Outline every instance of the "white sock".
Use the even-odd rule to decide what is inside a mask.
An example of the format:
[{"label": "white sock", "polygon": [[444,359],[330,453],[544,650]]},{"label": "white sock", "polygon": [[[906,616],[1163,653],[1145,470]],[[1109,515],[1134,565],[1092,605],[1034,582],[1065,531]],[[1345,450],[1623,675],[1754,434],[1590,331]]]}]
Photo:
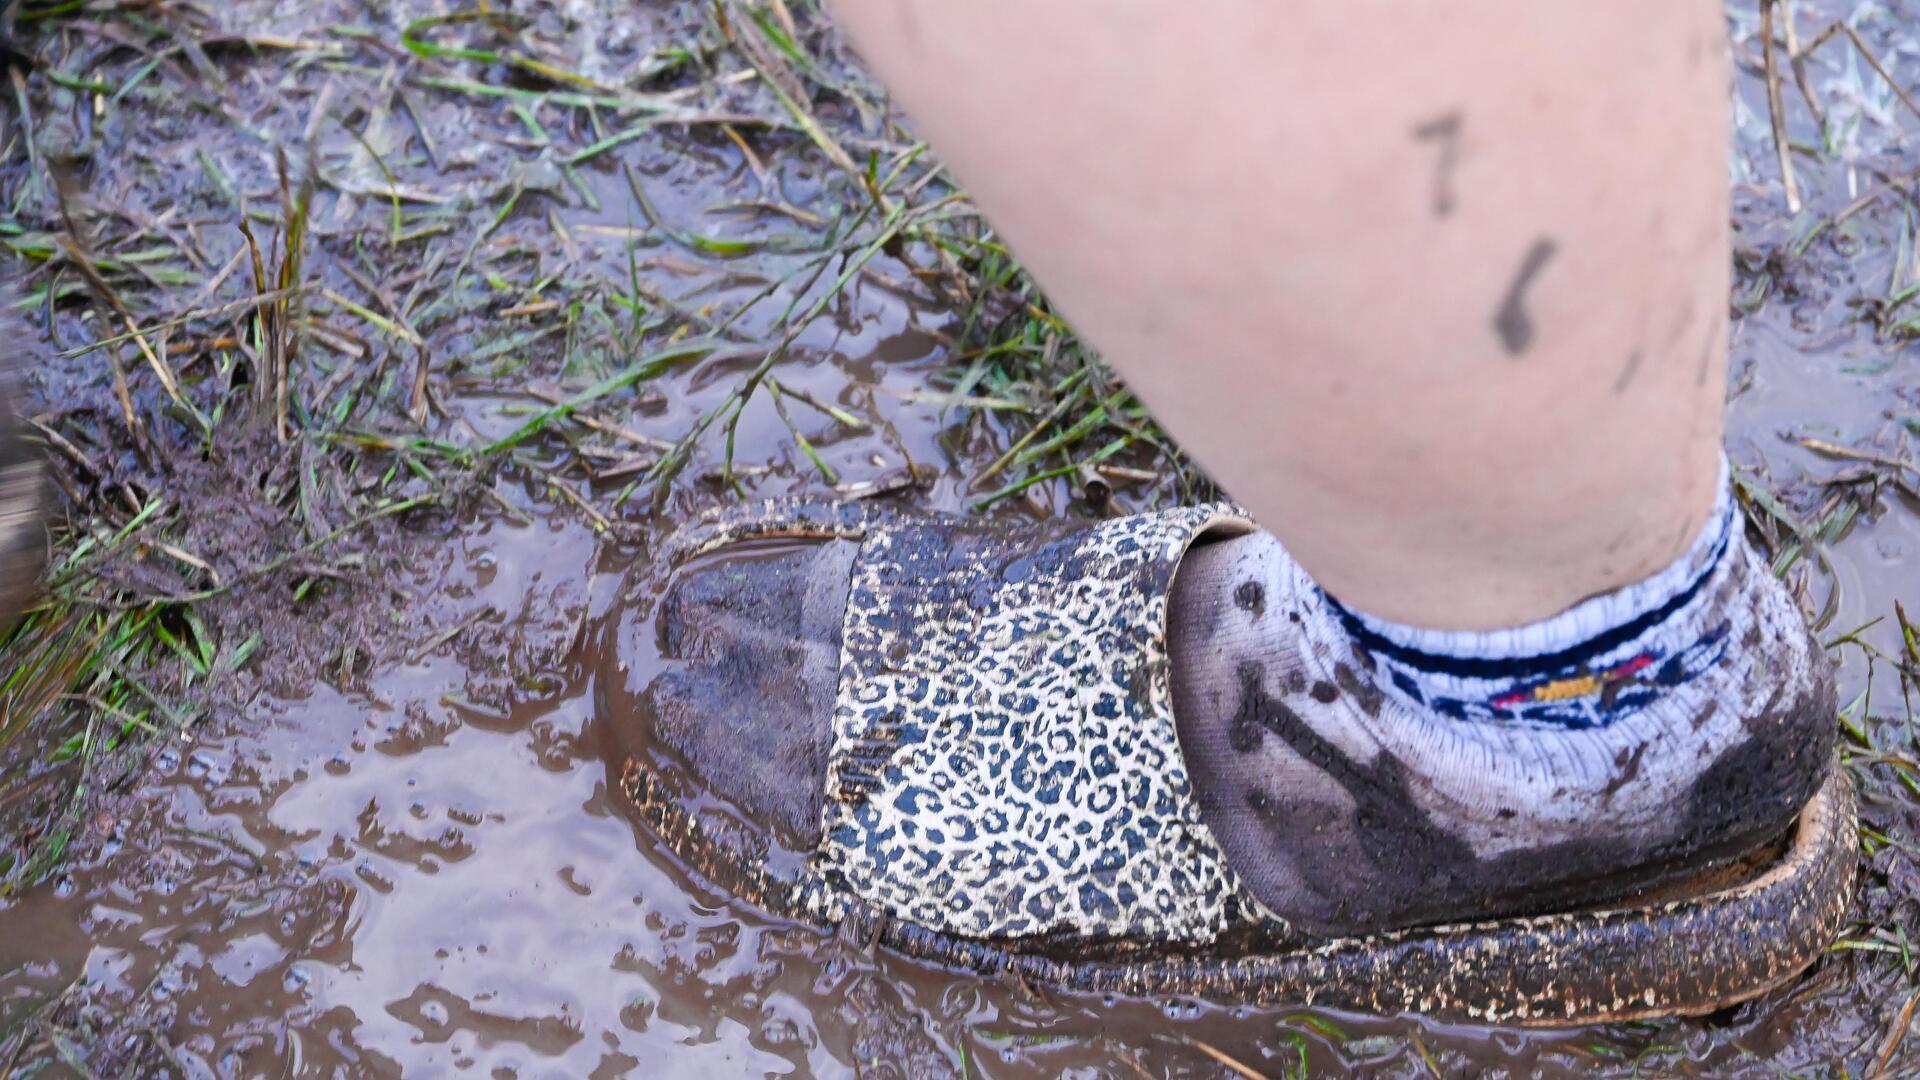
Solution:
[{"label": "white sock", "polygon": [[[1726,661],[1731,638],[1762,614],[1739,606],[1720,611],[1707,587],[1725,559],[1741,557],[1731,549],[1738,521],[1723,467],[1720,493],[1709,519],[1686,553],[1659,573],[1632,585],[1590,599],[1548,619],[1517,628],[1485,632],[1447,632],[1402,626],[1353,611],[1329,597],[1327,606],[1350,636],[1380,664],[1385,689],[1409,704],[1457,719],[1571,729],[1606,727],[1667,698]],[[1768,589],[1755,596],[1760,607],[1780,608],[1789,601],[1782,590]],[[1789,617],[1787,610],[1776,610],[1772,617]]]},{"label": "white sock", "polygon": [[1835,716],[1830,668],[1791,599],[1744,536],[1723,479],[1721,499],[1707,526],[1682,558],[1651,577],[1529,626],[1484,633],[1435,632],[1400,626],[1350,610],[1328,597],[1267,533],[1194,549],[1175,583],[1171,640],[1176,719],[1204,818],[1253,894],[1281,917],[1321,932],[1351,932],[1563,906],[1677,877],[1749,851],[1781,832],[1817,786],[1830,761]]}]

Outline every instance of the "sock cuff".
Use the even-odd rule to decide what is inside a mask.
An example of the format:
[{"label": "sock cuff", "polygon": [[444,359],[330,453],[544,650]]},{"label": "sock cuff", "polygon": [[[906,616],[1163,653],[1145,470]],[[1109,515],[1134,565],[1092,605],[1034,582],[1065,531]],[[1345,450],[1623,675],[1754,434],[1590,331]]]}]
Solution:
[{"label": "sock cuff", "polygon": [[1519,627],[1485,632],[1428,630],[1389,622],[1353,610],[1321,592],[1326,607],[1354,646],[1380,664],[1389,692],[1409,699],[1412,704],[1460,719],[1519,721],[1580,728],[1604,726],[1643,707],[1716,665],[1725,652],[1730,629],[1724,572],[1739,541],[1739,515],[1731,496],[1730,471],[1723,457],[1716,503],[1701,531],[1680,558],[1646,579],[1582,602],[1550,618]]},{"label": "sock cuff", "polygon": [[1524,626],[1491,631],[1448,631],[1417,628],[1383,620],[1349,608],[1330,595],[1324,597],[1349,634],[1372,653],[1397,658],[1434,671],[1461,665],[1499,675],[1502,663],[1557,660],[1564,664],[1608,652],[1662,621],[1699,594],[1724,557],[1734,534],[1737,515],[1731,493],[1730,470],[1723,456],[1715,504],[1705,523],[1685,553],[1659,572],[1639,582],[1587,599],[1556,615]]}]

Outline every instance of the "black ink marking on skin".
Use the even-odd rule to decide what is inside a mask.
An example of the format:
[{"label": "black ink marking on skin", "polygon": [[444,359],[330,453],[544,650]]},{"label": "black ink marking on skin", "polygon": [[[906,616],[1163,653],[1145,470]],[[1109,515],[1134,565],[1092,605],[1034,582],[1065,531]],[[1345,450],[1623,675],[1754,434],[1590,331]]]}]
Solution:
[{"label": "black ink marking on skin", "polygon": [[1612,392],[1616,396],[1624,393],[1635,377],[1641,365],[1643,358],[1643,351],[1635,348],[1630,354],[1625,365],[1613,385]]},{"label": "black ink marking on skin", "polygon": [[1338,698],[1338,691],[1331,683],[1322,680],[1314,683],[1311,689],[1311,696],[1317,701],[1323,704],[1330,704]]},{"label": "black ink marking on skin", "polygon": [[1445,218],[1450,215],[1454,207],[1453,172],[1459,156],[1459,134],[1462,124],[1462,115],[1457,111],[1452,111],[1421,123],[1412,130],[1412,138],[1422,142],[1438,143],[1439,153],[1434,176],[1433,206],[1435,217]]},{"label": "black ink marking on skin", "polygon": [[1517,357],[1523,355],[1531,346],[1536,335],[1536,327],[1525,306],[1526,293],[1532,282],[1557,251],[1557,244],[1551,237],[1543,236],[1536,239],[1524,257],[1495,316],[1494,326],[1508,355]]},{"label": "black ink marking on skin", "polygon": [[1264,612],[1264,590],[1258,582],[1250,579],[1239,585],[1235,590],[1233,596],[1237,606],[1253,615],[1257,620]]}]

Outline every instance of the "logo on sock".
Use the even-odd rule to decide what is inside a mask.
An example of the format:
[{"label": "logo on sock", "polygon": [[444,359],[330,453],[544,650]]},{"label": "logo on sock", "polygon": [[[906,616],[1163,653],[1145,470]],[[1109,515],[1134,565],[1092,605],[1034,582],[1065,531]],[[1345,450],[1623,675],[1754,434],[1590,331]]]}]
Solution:
[{"label": "logo on sock", "polygon": [[1603,664],[1573,666],[1547,676],[1516,680],[1449,680],[1449,691],[1466,691],[1473,682],[1486,687],[1483,693],[1435,692],[1439,680],[1401,669],[1389,658],[1381,658],[1392,673],[1392,685],[1418,703],[1444,716],[1462,720],[1539,724],[1572,730],[1605,727],[1647,707],[1713,668],[1724,657],[1732,623],[1724,621],[1692,643],[1671,652],[1655,648],[1642,649],[1621,660]]}]

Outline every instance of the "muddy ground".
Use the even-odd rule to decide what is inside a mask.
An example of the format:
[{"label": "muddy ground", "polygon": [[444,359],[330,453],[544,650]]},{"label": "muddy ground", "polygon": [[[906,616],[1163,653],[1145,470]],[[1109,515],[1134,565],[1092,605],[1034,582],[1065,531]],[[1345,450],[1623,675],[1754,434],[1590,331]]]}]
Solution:
[{"label": "muddy ground", "polygon": [[594,686],[623,660],[607,650],[621,575],[690,512],[737,495],[827,491],[999,515],[1098,515],[1191,498],[1204,485],[1046,306],[810,6],[540,0],[477,17],[440,1],[212,4],[83,0],[24,6],[15,34],[36,65],[0,88],[0,270],[23,291],[9,348],[31,347],[30,405],[57,476],[49,590],[0,661],[0,1075],[1228,1075],[1226,1058],[1266,1075],[1911,1075],[1920,1068],[1909,926],[1920,898],[1920,756],[1908,700],[1916,667],[1895,601],[1919,613],[1920,355],[1915,180],[1920,117],[1829,22],[1843,16],[1900,87],[1920,85],[1920,4],[1796,4],[1777,47],[1807,49],[1803,93],[1781,53],[1782,109],[1802,208],[1790,212],[1771,135],[1759,14],[1746,2],[1728,9],[1738,68],[1732,448],[1750,511],[1843,664],[1846,752],[1864,793],[1864,896],[1858,922],[1810,976],[1757,1002],[1704,1019],[1537,1033],[1181,1001],[1101,1000],[957,976],[767,918],[687,878],[610,800]]}]

